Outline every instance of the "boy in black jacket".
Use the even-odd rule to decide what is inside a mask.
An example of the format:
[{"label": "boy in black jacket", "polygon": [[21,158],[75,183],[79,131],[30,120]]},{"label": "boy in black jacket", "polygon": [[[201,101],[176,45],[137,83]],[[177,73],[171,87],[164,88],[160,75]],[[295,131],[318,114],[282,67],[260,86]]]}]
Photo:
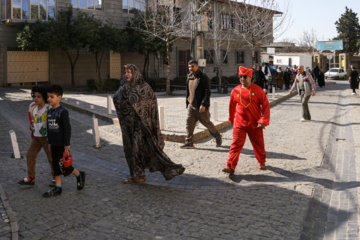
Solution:
[{"label": "boy in black jacket", "polygon": [[43,194],[44,197],[48,197],[60,195],[62,192],[61,179],[61,175],[67,176],[71,173],[76,176],[77,180],[77,190],[82,190],[85,184],[85,172],[80,172],[73,167],[72,165],[65,168],[61,160],[65,151],[65,155],[69,155],[70,147],[71,128],[70,124],[68,111],[60,105],[63,93],[62,87],[58,85],[51,85],[48,90],[48,102],[52,109],[48,110],[47,117],[48,140],[51,151],[53,162],[53,166],[56,185],[54,189],[48,191]]}]

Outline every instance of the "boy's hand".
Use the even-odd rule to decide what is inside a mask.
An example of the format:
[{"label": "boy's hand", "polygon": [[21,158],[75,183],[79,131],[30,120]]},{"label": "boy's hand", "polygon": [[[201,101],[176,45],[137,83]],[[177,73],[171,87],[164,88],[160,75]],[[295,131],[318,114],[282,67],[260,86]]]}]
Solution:
[{"label": "boy's hand", "polygon": [[71,146],[65,146],[64,149],[66,155],[68,156],[69,155],[70,147]]}]

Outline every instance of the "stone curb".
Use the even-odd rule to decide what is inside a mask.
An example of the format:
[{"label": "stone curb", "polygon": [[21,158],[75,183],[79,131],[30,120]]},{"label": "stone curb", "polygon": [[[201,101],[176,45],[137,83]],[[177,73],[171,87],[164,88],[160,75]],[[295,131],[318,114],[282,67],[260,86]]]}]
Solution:
[{"label": "stone curb", "polygon": [[11,238],[13,240],[18,240],[18,236],[19,226],[17,221],[16,216],[10,205],[9,201],[3,188],[2,187],[1,183],[0,185],[0,193],[1,201],[2,201],[9,219],[10,220]]},{"label": "stone curb", "polygon": [[[119,122],[117,118],[113,118],[103,114],[93,112],[90,110],[84,109],[82,108],[64,101],[63,100],[62,105],[67,108],[78,112],[84,114],[95,117],[106,122],[119,126],[120,126]],[[177,134],[163,129],[162,133],[165,141],[168,141],[181,143],[185,142],[186,134]],[[206,129],[201,131],[194,133],[193,138],[194,142],[199,141],[211,135],[209,131]],[[289,94],[270,102],[270,106],[272,107],[281,102],[296,95],[297,95],[297,91],[292,92],[294,93]],[[227,121],[215,125],[219,131],[229,127],[231,127],[231,123]],[[336,84],[335,82],[329,82],[325,85],[331,85]]]}]

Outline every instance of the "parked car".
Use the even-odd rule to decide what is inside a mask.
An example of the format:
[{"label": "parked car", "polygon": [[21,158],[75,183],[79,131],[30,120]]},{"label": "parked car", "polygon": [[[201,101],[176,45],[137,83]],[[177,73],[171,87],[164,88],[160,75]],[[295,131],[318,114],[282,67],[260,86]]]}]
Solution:
[{"label": "parked car", "polygon": [[347,79],[347,72],[343,70],[345,69],[339,68],[331,68],[330,70],[325,73],[325,78],[328,79]]}]

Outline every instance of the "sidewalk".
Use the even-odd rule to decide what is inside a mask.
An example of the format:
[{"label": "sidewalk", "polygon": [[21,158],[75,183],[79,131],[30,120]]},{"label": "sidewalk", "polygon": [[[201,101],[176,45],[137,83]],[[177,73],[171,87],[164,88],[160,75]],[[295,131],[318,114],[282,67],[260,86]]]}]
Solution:
[{"label": "sidewalk", "polygon": [[[186,92],[181,90],[174,91],[172,96],[168,96],[162,92],[155,92],[158,100],[158,106],[164,108],[164,128],[162,131],[164,138],[167,141],[183,143],[185,141],[186,133],[186,113],[185,98]],[[119,126],[118,118],[111,97],[111,114],[108,114],[108,96],[113,96],[106,94],[98,94],[94,95],[82,94],[66,94],[63,98],[62,105],[68,108],[87,115],[95,117],[102,120]],[[231,90],[228,94],[224,94],[212,93],[210,103],[211,101],[210,107],[211,119],[218,130],[222,130],[232,125],[228,121],[228,109]],[[297,94],[298,93],[293,93],[290,95],[288,90],[277,90],[273,96],[272,92],[268,94],[270,105],[273,106],[280,102],[285,100]],[[199,124],[194,133],[194,142],[198,141],[210,136],[210,133],[203,125]],[[215,120],[215,107],[216,103],[218,107],[218,118]]]},{"label": "sidewalk", "polygon": [[[48,189],[49,171],[44,153],[40,153],[37,164],[37,184],[33,187],[21,187],[15,182],[26,174],[26,159],[15,160],[4,154],[1,160],[0,181],[18,222],[20,239],[43,239],[50,238],[73,239],[266,239],[358,239],[359,182],[359,159],[360,140],[357,134],[360,125],[359,112],[360,97],[349,95],[348,85],[342,83],[321,89],[310,100],[311,121],[303,123],[299,121],[301,117],[301,107],[297,95],[271,108],[271,123],[264,131],[268,168],[265,172],[258,170],[251,144],[247,141],[242,152],[235,175],[231,178],[221,172],[225,164],[232,138],[232,128],[223,129],[223,147],[216,147],[213,138],[207,138],[197,141],[195,149],[185,150],[179,149],[179,143],[167,141],[164,150],[174,162],[183,164],[186,169],[184,174],[170,181],[166,182],[159,173],[147,173],[147,182],[143,185],[123,185],[120,181],[129,175],[122,147],[121,131],[119,127],[99,120],[99,127],[102,145],[102,149],[94,149],[91,128],[92,118],[69,109],[72,128],[71,146],[77,169],[87,171],[87,185],[83,191],[76,191],[74,177],[64,178],[62,196],[50,199],[41,198],[41,194]],[[26,111],[30,99],[28,91],[6,93],[0,88],[0,97],[6,96],[7,107],[0,101],[0,135],[5,136],[10,128],[17,131],[21,155],[25,155],[29,143],[27,129],[22,128],[21,121],[27,123]],[[159,94],[159,106],[163,105],[170,112],[174,112],[174,116],[166,119],[165,129],[173,134],[184,134],[185,108],[184,95],[166,97]],[[89,100],[106,115],[106,95],[92,96],[84,94],[74,100],[76,94],[66,94],[67,101],[79,101],[79,105]],[[227,103],[229,95],[213,94],[211,104],[218,100],[220,123],[227,120]],[[9,142],[3,137],[0,141],[2,153],[8,152]],[[111,116],[116,119],[114,110]],[[226,114],[221,116],[220,109]]]}]

